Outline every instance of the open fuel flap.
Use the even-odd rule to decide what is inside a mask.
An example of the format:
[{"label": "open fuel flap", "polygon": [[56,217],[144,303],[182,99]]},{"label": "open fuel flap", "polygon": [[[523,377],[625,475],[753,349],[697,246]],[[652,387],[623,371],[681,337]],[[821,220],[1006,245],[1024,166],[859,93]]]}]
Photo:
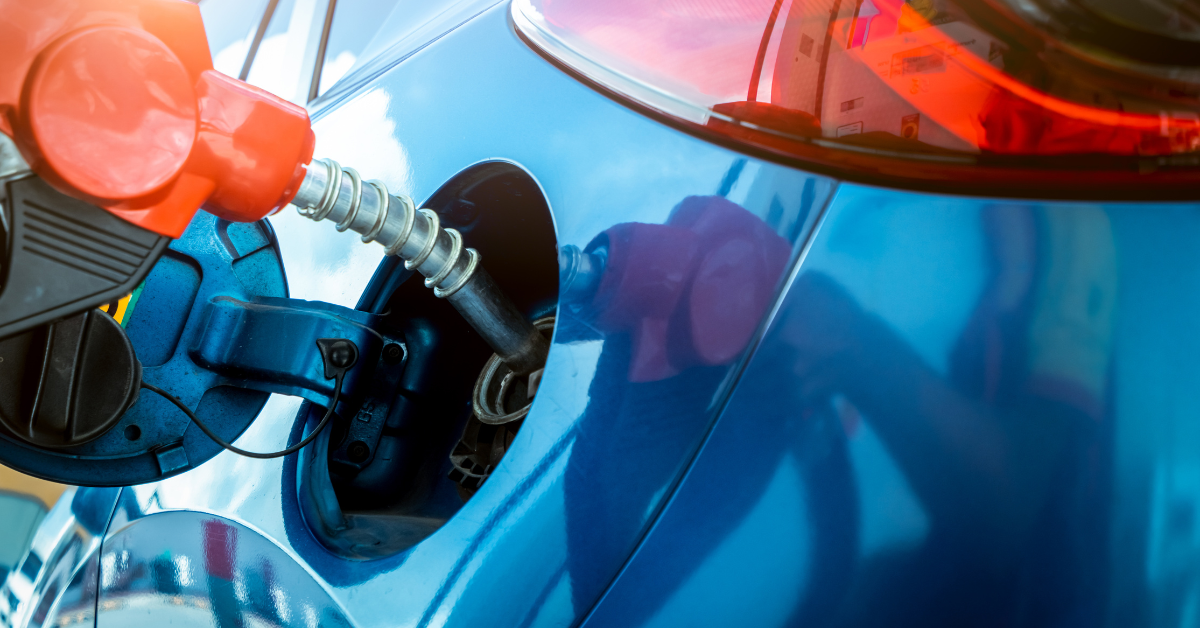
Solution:
[{"label": "open fuel flap", "polygon": [[[272,392],[295,395],[326,407],[338,394],[337,412],[346,412],[363,397],[373,376],[403,367],[381,357],[391,339],[375,330],[379,316],[326,304],[287,299],[286,281],[274,235],[268,222],[231,223],[200,212],[180,238],[163,244],[143,273],[137,273],[137,235],[112,229],[105,234],[80,221],[79,201],[63,196],[26,171],[3,182],[4,225],[22,225],[20,214],[48,216],[58,222],[25,217],[25,233],[7,234],[8,249],[23,245],[26,254],[64,268],[54,276],[73,280],[72,270],[104,291],[110,301],[78,314],[57,318],[0,338],[0,461],[23,472],[57,482],[88,486],[121,486],[156,481],[198,466],[222,450],[217,441],[232,442],[251,424]],[[340,340],[353,344],[356,364],[339,378],[326,377],[330,361],[318,340]],[[9,263],[0,301],[22,286],[18,275],[26,266]],[[42,251],[59,254],[55,260]]]},{"label": "open fuel flap", "polygon": [[[42,262],[64,267],[55,277],[73,270],[109,289],[111,301],[98,308],[44,323],[0,339],[0,459],[7,465],[40,478],[76,485],[125,485],[152,481],[189,469],[212,457],[220,448],[190,428],[189,418],[141,387],[145,384],[162,386],[193,406],[201,420],[208,420],[225,438],[233,439],[247,427],[266,401],[268,391],[259,386],[248,386],[226,373],[198,368],[192,357],[192,340],[201,336],[206,311],[215,300],[226,299],[249,303],[257,299],[286,297],[286,284],[272,232],[267,222],[234,224],[200,213],[183,236],[158,252],[157,262],[127,285],[98,277],[130,268],[134,243],[118,232],[106,242],[83,238],[96,232],[75,222],[81,212],[56,211],[61,204],[78,203],[52,190],[36,177],[28,174],[4,182],[5,224],[27,207],[49,216],[67,216],[62,225],[30,219],[28,229],[33,251],[65,249],[43,234],[55,225],[64,239],[78,244],[78,251]],[[3,294],[8,294],[23,266],[8,263]],[[94,253],[93,266],[85,265],[84,254]]]}]

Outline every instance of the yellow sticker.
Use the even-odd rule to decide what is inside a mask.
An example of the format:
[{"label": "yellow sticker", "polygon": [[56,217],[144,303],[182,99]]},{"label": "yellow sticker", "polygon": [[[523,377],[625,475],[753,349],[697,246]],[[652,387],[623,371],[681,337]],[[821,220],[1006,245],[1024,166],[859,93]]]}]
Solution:
[{"label": "yellow sticker", "polygon": [[122,327],[126,327],[135,307],[144,286],[144,281],[132,292],[116,301],[112,302],[100,307],[100,309],[114,318]]}]

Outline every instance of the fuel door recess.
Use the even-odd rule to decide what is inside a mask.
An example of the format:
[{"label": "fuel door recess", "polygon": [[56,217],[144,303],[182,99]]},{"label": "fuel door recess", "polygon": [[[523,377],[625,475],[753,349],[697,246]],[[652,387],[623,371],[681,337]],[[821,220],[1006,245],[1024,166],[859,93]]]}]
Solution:
[{"label": "fuel door recess", "polygon": [[[426,274],[420,264],[405,264],[402,257],[387,257],[378,268],[356,308],[382,317],[378,332],[397,339],[394,350],[384,350],[382,360],[404,361],[403,372],[380,371],[355,416],[319,438],[300,455],[299,500],[306,523],[325,547],[349,559],[369,559],[394,554],[423,540],[445,523],[484,484],[509,447],[527,415],[544,365],[544,356],[530,365],[497,346],[489,331],[479,332],[480,320],[437,289],[440,273]],[[542,345],[549,347],[558,299],[558,264],[554,229],[549,208],[536,181],[523,169],[506,161],[478,164],[458,174],[417,208],[416,218],[449,233],[453,248],[471,249],[494,286],[511,305],[522,329],[536,330]],[[315,409],[307,411],[308,425],[313,425],[318,417]],[[356,225],[354,215],[337,219]],[[406,200],[393,198],[391,211]],[[358,220],[370,228],[374,219]]]}]

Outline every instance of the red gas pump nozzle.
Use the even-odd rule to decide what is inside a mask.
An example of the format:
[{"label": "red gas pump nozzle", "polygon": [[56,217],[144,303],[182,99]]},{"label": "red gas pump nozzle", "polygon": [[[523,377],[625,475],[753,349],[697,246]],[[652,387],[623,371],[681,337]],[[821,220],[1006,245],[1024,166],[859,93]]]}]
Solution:
[{"label": "red gas pump nozzle", "polygon": [[182,0],[0,0],[0,131],[12,139],[0,138],[0,162],[10,162],[14,144],[35,175],[6,173],[0,181],[0,339],[11,337],[120,298],[141,283],[173,237],[180,237],[199,208],[233,222],[257,221],[287,204],[299,189],[316,143],[304,108],[214,71],[198,5]]},{"label": "red gas pump nozzle", "polygon": [[254,221],[272,213],[292,199],[312,156],[314,138],[305,109],[214,70],[198,6],[182,0],[0,0],[0,60],[0,130],[11,136],[34,172],[61,192],[103,208],[130,223],[165,237],[179,237],[199,207],[230,221]]}]

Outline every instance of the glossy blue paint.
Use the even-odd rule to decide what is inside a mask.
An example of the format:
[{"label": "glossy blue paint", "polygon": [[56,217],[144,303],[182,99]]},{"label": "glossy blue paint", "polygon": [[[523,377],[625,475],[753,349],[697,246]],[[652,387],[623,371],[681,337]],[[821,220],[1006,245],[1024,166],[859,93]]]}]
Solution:
[{"label": "glossy blue paint", "polygon": [[260,297],[247,302],[220,296],[209,302],[204,313],[204,323],[189,349],[189,358],[197,365],[223,376],[228,383],[240,387],[302,397],[326,407],[334,394],[334,379],[326,377],[324,361],[315,341],[324,338],[344,338],[354,343],[359,352],[357,364],[344,378],[343,393],[346,397],[362,394],[374,372],[386,339],[372,327],[378,324],[378,318],[367,313],[333,305],[288,299]]},{"label": "glossy blue paint", "polygon": [[[99,563],[98,626],[126,625],[132,611],[196,625],[315,625],[290,605],[286,617],[276,588],[336,621],[357,626],[555,626],[858,625],[1191,626],[1200,607],[1198,549],[1200,357],[1194,253],[1200,222],[1197,204],[1079,204],[945,197],[844,184],[734,153],[648,120],[575,82],[522,45],[511,31],[502,5],[466,22],[444,19],[431,37],[369,60],[318,104],[318,155],[333,157],[422,200],[473,165],[504,160],[531,174],[548,200],[559,244],[606,255],[603,274],[587,289],[564,290],[546,375],[529,418],[488,483],[432,534],[399,552],[372,561],[352,560],[316,540],[300,496],[306,456],[261,462],[224,453],[184,475],[124,490]],[[291,214],[272,217],[293,296],[379,313],[393,284],[381,284],[380,250]],[[754,252],[782,246],[789,261],[758,278],[771,292],[765,304],[741,311],[728,291],[657,302],[679,283],[676,276],[731,278],[745,265],[720,263],[744,235]],[[305,427],[299,399],[275,395],[236,442],[265,452],[295,442]],[[691,304],[689,323],[733,311],[729,327],[759,328],[730,354],[687,335],[679,303]]]},{"label": "glossy blue paint", "polygon": [[[292,553],[331,588],[331,594],[362,625],[571,623],[586,613],[624,563],[718,413],[750,344],[721,363],[687,369],[670,378],[631,384],[631,341],[628,332],[603,334],[586,322],[585,303],[571,303],[581,313],[558,327],[547,372],[529,420],[489,483],[435,533],[406,552],[366,563],[337,557],[315,540],[297,505],[296,461],[248,461],[222,454],[185,477],[131,489],[140,511],[127,527],[130,537],[160,538],[156,531],[169,523],[157,513],[179,509],[211,512],[251,526]],[[469,165],[498,157],[514,162],[534,176],[550,202],[559,242],[585,245],[617,224],[666,223],[685,199],[723,192],[793,253],[833,188],[829,180],[742,157],[647,120],[577,84],[532,53],[509,31],[503,6],[452,32],[394,69],[361,95],[324,114],[317,129],[321,138],[337,137],[340,125],[380,124],[395,130],[391,140],[411,155],[408,193],[423,199]],[[344,256],[373,253],[354,240],[290,214],[274,219],[294,296],[355,303],[373,273]],[[297,426],[295,411],[272,413],[271,405],[239,441],[261,451],[283,443]],[[338,156],[368,177],[383,176],[369,154]],[[299,267],[319,269],[319,274],[294,271],[289,247],[314,237],[329,244],[304,248]],[[443,129],[453,127],[471,142],[449,143]],[[777,291],[786,269],[780,267],[764,281]],[[482,46],[496,53],[482,59],[470,51]],[[591,494],[609,496],[602,512]],[[750,312],[751,329],[764,312]],[[511,94],[481,100],[480,93]],[[607,517],[597,537],[596,518]]]},{"label": "glossy blue paint", "polygon": [[1197,492],[1192,482],[1200,438],[1195,422],[1200,332],[1182,322],[1200,310],[1197,295],[1172,288],[1200,280],[1189,258],[1200,221],[1196,205],[1065,204],[938,197],[842,185],[777,314],[707,444],[659,522],[588,622],[588,626],[860,625],[1161,626],[1184,624],[1196,599],[1194,567],[1179,562],[1195,548]]}]

